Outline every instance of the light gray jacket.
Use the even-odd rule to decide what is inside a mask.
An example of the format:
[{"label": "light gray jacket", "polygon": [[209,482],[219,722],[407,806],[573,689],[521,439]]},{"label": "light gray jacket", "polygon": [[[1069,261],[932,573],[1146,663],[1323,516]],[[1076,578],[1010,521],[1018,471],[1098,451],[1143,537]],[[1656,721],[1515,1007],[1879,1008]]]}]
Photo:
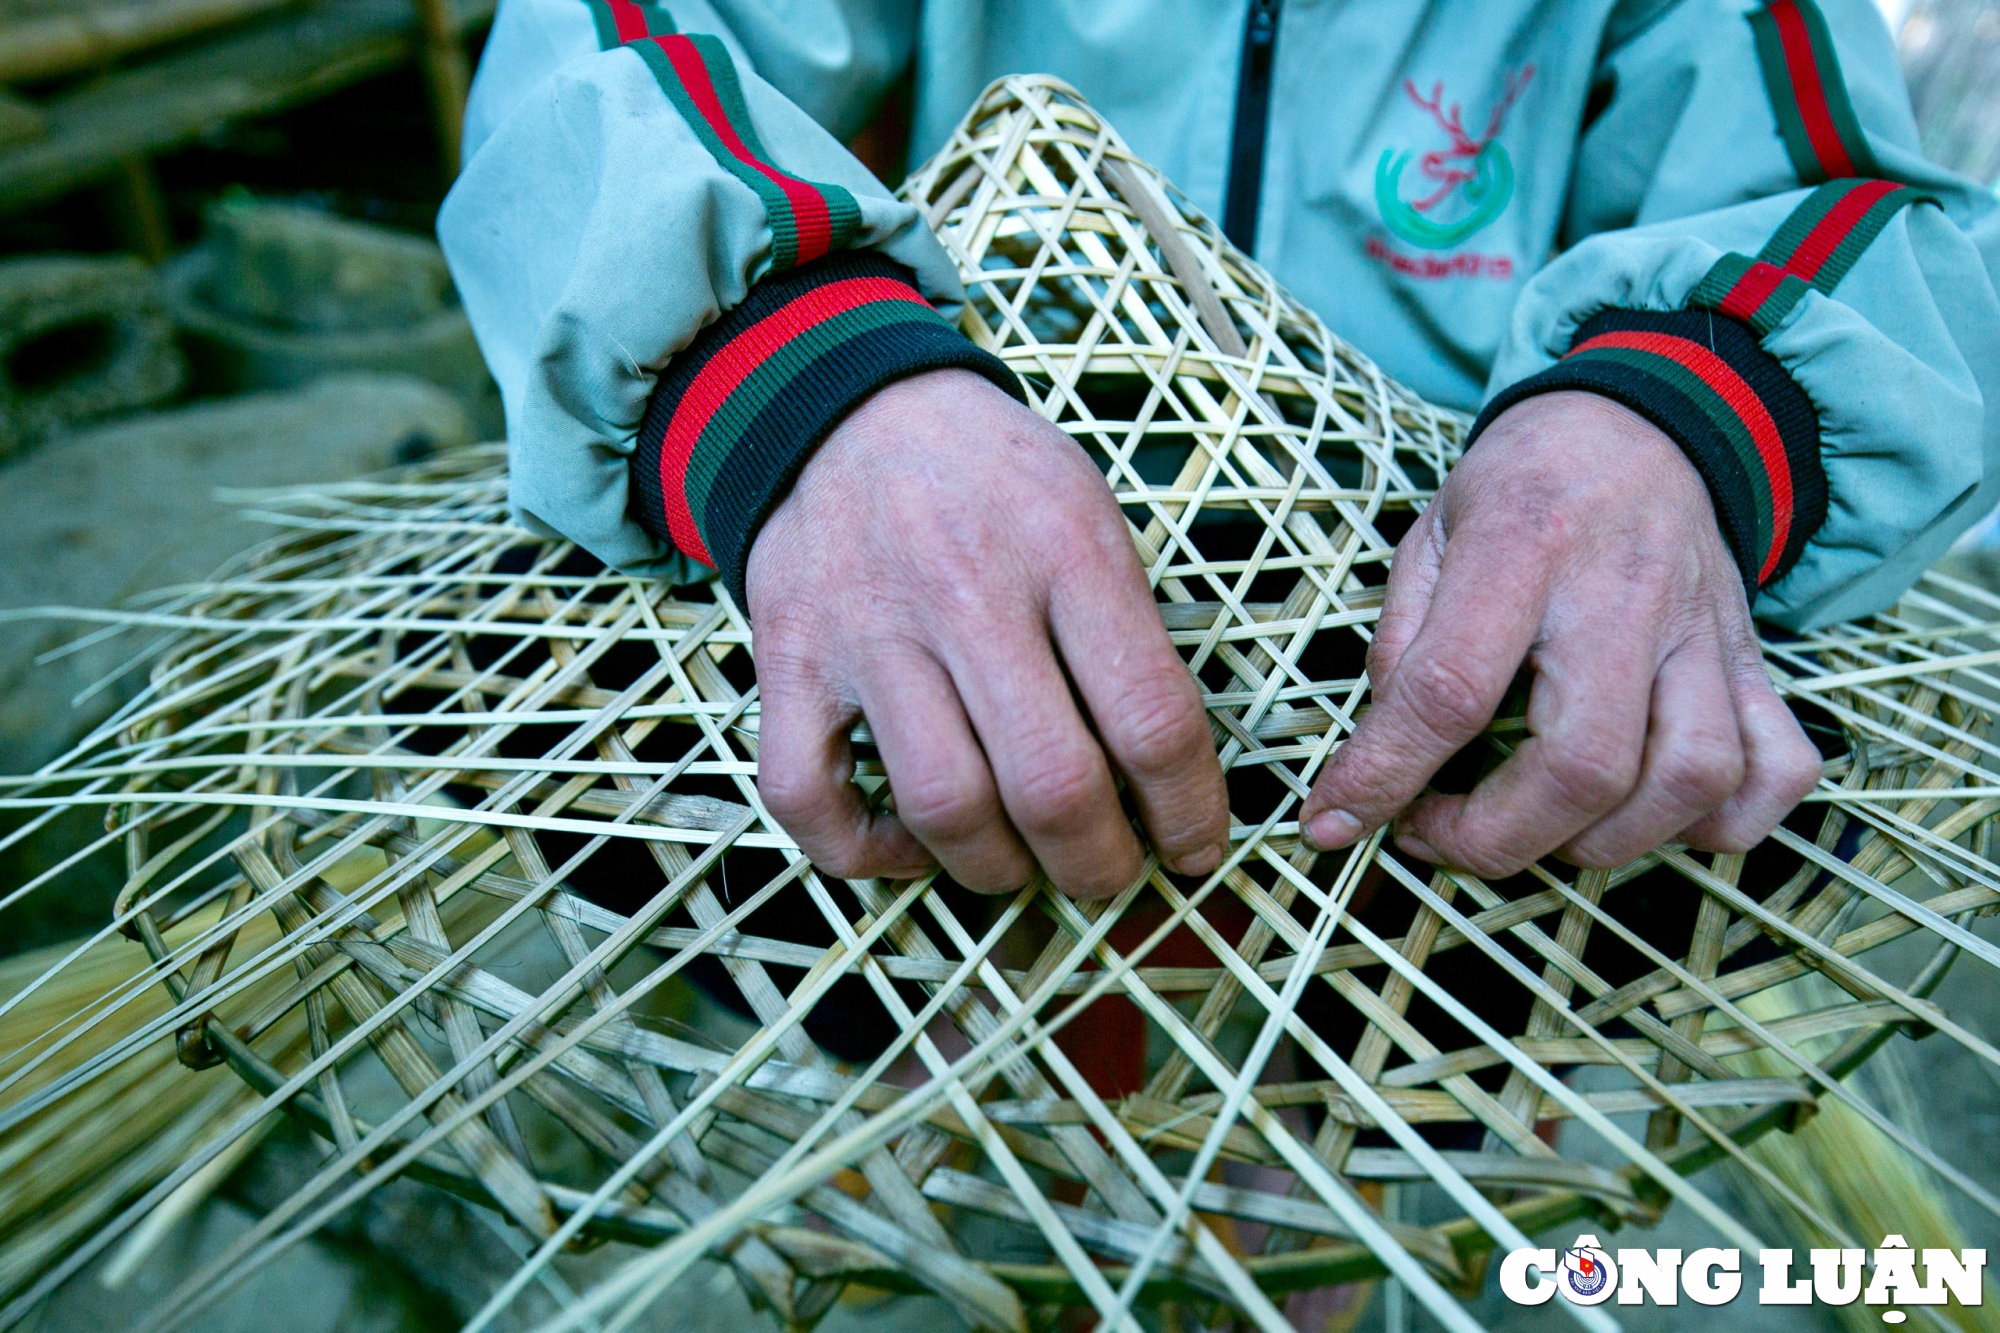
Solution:
[{"label": "light gray jacket", "polygon": [[[1738,554],[1758,584],[1757,613],[1802,628],[1882,607],[2000,497],[2000,213],[1992,196],[1924,161],[1888,31],[1867,0],[1300,0],[1288,0],[1278,29],[1255,252],[1286,286],[1387,370],[1433,400],[1472,411],[1595,340],[1566,370],[1600,366],[1602,386],[1676,429],[1718,494],[1797,512],[1738,517]],[[734,66],[756,147],[792,178],[845,189],[857,208],[848,244],[888,254],[938,304],[958,296],[950,266],[920,222],[842,147],[914,61],[914,161],[934,151],[988,80],[1016,71],[1064,77],[1201,208],[1221,216],[1248,0],[667,0],[666,10],[605,0],[502,0],[468,108],[464,168],[438,228],[472,321],[506,400],[517,516],[624,569],[686,578],[690,565],[640,512],[628,465],[657,379],[709,326],[744,301],[784,255],[769,199],[728,166],[651,59],[627,46],[671,31],[714,34]],[[1692,370],[1750,386],[1770,410],[1717,421],[1712,399],[1618,342],[1577,330],[1603,311],[1689,312],[1744,325],[1747,351]],[[1849,175],[1915,185],[1876,205],[1811,186]],[[1817,277],[1785,239],[1824,213],[1809,245],[1846,244]],[[1717,480],[1732,443],[1747,470],[1761,454],[1768,476]],[[1802,429],[1783,412],[1800,391],[1812,417]]]}]

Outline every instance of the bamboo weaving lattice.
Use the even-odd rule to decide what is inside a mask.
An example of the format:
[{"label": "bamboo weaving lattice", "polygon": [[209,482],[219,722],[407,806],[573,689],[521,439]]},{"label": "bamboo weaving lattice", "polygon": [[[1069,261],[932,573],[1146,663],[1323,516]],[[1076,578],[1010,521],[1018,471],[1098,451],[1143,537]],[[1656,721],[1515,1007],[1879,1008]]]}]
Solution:
[{"label": "bamboo weaving lattice", "polygon": [[[2000,1200],[1840,1081],[1899,1032],[1959,1043],[1998,1070],[2000,1053],[1926,998],[1961,952],[1992,968],[2000,952],[1967,926],[2000,903],[1989,833],[2000,802],[1998,601],[1934,575],[1885,616],[1767,645],[1768,667],[1825,744],[1826,781],[1770,845],[1744,858],[1666,848],[1608,874],[1549,864],[1501,884],[1408,862],[1378,840],[1317,858],[1297,838],[1297,803],[1368,697],[1362,661],[1393,542],[1453,459],[1465,423],[1398,387],[1236,252],[1069,90],[1049,79],[998,83],[909,186],[966,279],[965,330],[1022,374],[1037,408],[1092,452],[1124,507],[1174,641],[1200,681],[1232,791],[1233,855],[1204,881],[1148,874],[1112,900],[1076,903],[1040,884],[988,901],[928,881],[832,881],[807,864],[755,794],[758,712],[749,623],[723,590],[623,579],[508,524],[501,452],[465,450],[375,481],[288,491],[255,502],[287,531],[206,583],[107,620],[155,635],[149,684],[85,744],[5,794],[15,809],[101,808],[108,824],[91,853],[122,858],[127,883],[102,939],[136,939],[154,964],[0,1054],[0,1134],[61,1145],[60,1119],[134,1063],[177,1051],[185,1079],[231,1089],[197,1144],[135,1176],[25,1266],[0,1267],[19,1315],[281,1113],[326,1145],[318,1174],[160,1303],[161,1324],[185,1318],[386,1179],[407,1175],[495,1209],[529,1240],[476,1325],[505,1319],[558,1256],[596,1240],[631,1244],[630,1259],[550,1315],[557,1327],[614,1326],[655,1311],[697,1260],[723,1262],[753,1302],[809,1327],[850,1282],[939,1295],[972,1327],[1023,1330],[1065,1305],[1135,1329],[1134,1307],[1181,1300],[1283,1328],[1286,1293],[1389,1275],[1447,1327],[1463,1329],[1488,1256],[1567,1222],[1646,1223],[1676,1199],[1746,1249],[1759,1240],[1686,1177],[1728,1159],[1773,1198],[1818,1215],[1744,1145],[1842,1102],[1992,1218]],[[651,1009],[704,959],[718,960],[753,1020],[729,1039],[659,1023]],[[837,986],[866,988],[896,1034],[872,1064],[829,1058],[803,1026]],[[1072,1057],[1072,1028],[1136,1009],[1151,1052],[1139,1089],[1108,1090]],[[1378,1205],[1382,1183],[1422,1184],[1452,1220],[1397,1222]],[[1772,1000],[1809,975],[1834,982],[1836,999],[1774,1010]],[[1898,971],[1876,950],[1915,935],[1925,956]],[[26,1005],[70,960],[0,1002],[0,1019]],[[577,1148],[557,1171],[530,1119]],[[1520,722],[1497,722],[1481,745],[1502,754]],[[13,893],[61,892],[63,868]],[[768,929],[778,906],[811,929]]]}]

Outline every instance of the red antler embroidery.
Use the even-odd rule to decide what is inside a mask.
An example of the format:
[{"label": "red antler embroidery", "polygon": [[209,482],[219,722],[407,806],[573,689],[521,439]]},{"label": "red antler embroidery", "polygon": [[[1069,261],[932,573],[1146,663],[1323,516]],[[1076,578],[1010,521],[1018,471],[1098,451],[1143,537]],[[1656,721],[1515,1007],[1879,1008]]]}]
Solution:
[{"label": "red antler embroidery", "polygon": [[[1534,77],[1535,67],[1530,64],[1508,75],[1501,96],[1490,112],[1484,135],[1476,140],[1464,128],[1461,104],[1454,102],[1447,113],[1443,105],[1443,81],[1436,82],[1429,100],[1419,94],[1413,80],[1405,79],[1404,90],[1416,105],[1429,112],[1450,139],[1452,147],[1425,153],[1419,163],[1423,175],[1440,184],[1432,194],[1410,203],[1418,211],[1428,211],[1477,174],[1469,165],[1472,159],[1501,132],[1507,115]],[[1467,166],[1454,165],[1454,160],[1466,162]]]}]

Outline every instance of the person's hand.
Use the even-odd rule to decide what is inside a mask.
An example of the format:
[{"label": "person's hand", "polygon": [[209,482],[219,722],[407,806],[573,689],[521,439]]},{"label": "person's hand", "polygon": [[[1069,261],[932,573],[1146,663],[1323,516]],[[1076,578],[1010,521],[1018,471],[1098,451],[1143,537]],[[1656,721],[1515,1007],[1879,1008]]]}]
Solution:
[{"label": "person's hand", "polygon": [[[1332,758],[1301,810],[1306,838],[1321,849],[1346,845],[1397,816],[1397,843],[1410,855],[1492,877],[1515,873],[1550,851],[1585,867],[1616,867],[1671,839],[1710,851],[1743,851],[1761,841],[1811,788],[1820,773],[1819,757],[1765,676],[1738,569],[1724,546],[1704,484],[1673,441],[1634,412],[1598,395],[1568,391],[1529,398],[1494,420],[1398,546],[1369,660],[1374,706]],[[1487,726],[1522,666],[1533,671],[1526,740],[1468,795],[1422,794],[1441,764]]]},{"label": "person's hand", "polygon": [[[1169,869],[1202,875],[1221,863],[1228,833],[1225,787],[1196,683],[1169,640],[1126,527],[1102,477],[1075,442],[971,372],[952,370],[915,375],[876,392],[829,434],[752,544],[746,579],[761,699],[759,790],[765,804],[815,863],[836,876],[917,875],[935,860],[967,888],[998,893],[1021,886],[1039,865],[1059,888],[1082,897],[1123,890],[1142,869],[1141,848],[1121,807],[1115,779],[1127,781],[1146,829]],[[871,812],[853,782],[849,729],[864,716],[883,755],[895,811]]]}]

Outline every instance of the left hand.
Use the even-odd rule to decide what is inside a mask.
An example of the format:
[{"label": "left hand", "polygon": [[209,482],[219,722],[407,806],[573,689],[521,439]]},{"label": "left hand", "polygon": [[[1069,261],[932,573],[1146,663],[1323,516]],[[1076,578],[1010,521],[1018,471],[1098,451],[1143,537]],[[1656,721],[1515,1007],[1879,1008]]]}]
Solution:
[{"label": "left hand", "polygon": [[[1307,839],[1320,848],[1344,847],[1398,815],[1396,841],[1408,854],[1491,878],[1514,874],[1551,851],[1580,866],[1612,868],[1672,839],[1709,851],[1740,852],[1760,842],[1817,782],[1820,759],[1766,676],[1737,566],[1724,545],[1704,483],[1672,440],[1640,416],[1597,394],[1561,391],[1527,399],[1495,419],[1398,546],[1369,659],[1374,705],[1322,772],[1301,813]],[[1513,678],[1525,665],[1533,674],[1525,740],[1467,796],[1424,792],[1438,768],[1489,724]]]}]

